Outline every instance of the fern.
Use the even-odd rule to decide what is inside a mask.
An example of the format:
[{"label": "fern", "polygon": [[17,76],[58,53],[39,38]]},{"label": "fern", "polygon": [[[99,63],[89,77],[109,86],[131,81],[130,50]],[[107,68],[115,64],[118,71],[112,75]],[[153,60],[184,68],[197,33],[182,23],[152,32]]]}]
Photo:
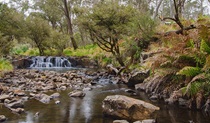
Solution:
[{"label": "fern", "polygon": [[195,76],[202,72],[201,69],[202,68],[196,67],[187,66],[183,68],[178,72],[177,71],[177,75],[183,75],[191,77]]},{"label": "fern", "polygon": [[195,48],[196,47],[194,41],[191,39],[188,43],[187,41],[187,46],[193,48]]},{"label": "fern", "polygon": [[202,89],[202,87],[203,83],[201,82],[194,82],[192,83],[190,82],[185,89],[183,89],[184,92],[185,90],[184,95],[190,96],[188,97],[192,96],[191,97],[196,95],[198,92],[198,91]]},{"label": "fern", "polygon": [[203,40],[201,40],[200,49],[200,51],[206,52],[206,53],[210,54],[210,46]]},{"label": "fern", "polygon": [[206,58],[206,56],[202,53],[198,54],[196,54],[193,56],[195,63],[196,61],[196,66],[198,67],[199,66],[203,66],[205,62]]},{"label": "fern", "polygon": [[203,69],[206,70],[210,69],[210,55],[206,57],[206,61],[204,66]]}]

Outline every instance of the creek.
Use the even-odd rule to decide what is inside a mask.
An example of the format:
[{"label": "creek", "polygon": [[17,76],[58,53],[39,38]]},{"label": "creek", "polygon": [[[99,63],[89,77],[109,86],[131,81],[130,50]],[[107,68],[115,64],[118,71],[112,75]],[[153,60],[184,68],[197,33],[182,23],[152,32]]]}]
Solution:
[{"label": "creek", "polygon": [[[153,118],[157,119],[158,123],[189,123],[190,121],[194,121],[194,123],[210,123],[210,117],[205,115],[200,111],[194,111],[183,108],[173,105],[168,105],[161,101],[152,101],[148,99],[147,95],[143,92],[138,92],[137,95],[134,95],[125,91],[126,89],[130,89],[126,85],[122,84],[112,84],[107,81],[101,81],[94,85],[92,91],[86,91],[86,97],[80,98],[68,97],[68,93],[72,90],[58,91],[61,96],[57,99],[53,100],[48,104],[44,104],[34,99],[31,99],[25,103],[24,108],[26,113],[19,115],[13,113],[8,109],[0,105],[0,114],[4,114],[8,119],[5,123],[112,123],[115,118],[108,116],[103,115],[102,110],[102,102],[105,97],[109,95],[114,95],[119,94],[124,95],[135,98],[140,99],[153,104],[160,107],[160,110],[156,112]],[[55,100],[60,100],[60,104],[55,104]],[[39,117],[34,117],[37,112],[39,112]],[[55,92],[48,92],[49,95]],[[66,72],[69,69],[65,69]]]}]

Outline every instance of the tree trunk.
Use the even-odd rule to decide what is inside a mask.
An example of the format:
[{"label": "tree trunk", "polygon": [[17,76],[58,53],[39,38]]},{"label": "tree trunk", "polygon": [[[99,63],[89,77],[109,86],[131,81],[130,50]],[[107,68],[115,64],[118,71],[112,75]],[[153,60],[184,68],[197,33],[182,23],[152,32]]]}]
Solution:
[{"label": "tree trunk", "polygon": [[64,6],[64,11],[68,25],[68,32],[70,36],[71,41],[74,49],[75,51],[78,47],[77,44],[73,36],[73,30],[72,25],[71,18],[69,10],[67,3],[67,0],[63,0]]},{"label": "tree trunk", "polygon": [[118,62],[122,67],[125,66],[125,65],[121,56],[116,55],[116,57],[115,55],[116,59]]},{"label": "tree trunk", "polygon": [[44,56],[44,50],[40,44],[37,44],[37,48],[39,49],[39,54],[40,56]]},{"label": "tree trunk", "polygon": [[174,4],[173,6],[173,1],[169,0],[170,4],[170,15],[168,16],[172,17],[174,14],[174,6],[173,8]]},{"label": "tree trunk", "polygon": [[155,19],[157,17],[159,9],[161,5],[163,0],[160,0],[156,8],[155,13],[153,18]]}]

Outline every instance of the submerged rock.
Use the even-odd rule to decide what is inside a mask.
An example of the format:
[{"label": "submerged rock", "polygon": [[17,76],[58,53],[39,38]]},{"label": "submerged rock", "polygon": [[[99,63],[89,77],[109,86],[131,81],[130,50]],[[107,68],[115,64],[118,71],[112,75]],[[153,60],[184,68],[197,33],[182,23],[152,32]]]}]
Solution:
[{"label": "submerged rock", "polygon": [[59,93],[55,93],[49,96],[52,98],[59,98],[60,96],[60,94]]},{"label": "submerged rock", "polygon": [[87,87],[82,90],[84,91],[91,91],[93,89],[89,87]]},{"label": "submerged rock", "polygon": [[36,99],[43,103],[48,104],[50,102],[51,98],[51,96],[46,95],[48,94],[42,94],[41,92],[40,94],[36,94],[35,96],[35,100]]},{"label": "submerged rock", "polygon": [[155,119],[145,119],[147,120],[142,120],[142,123],[156,123]]},{"label": "submerged rock", "polygon": [[11,108],[16,108],[14,109],[19,108],[23,108],[24,106],[23,102],[21,101],[23,100],[19,100],[8,104],[5,104],[6,107]]},{"label": "submerged rock", "polygon": [[125,119],[134,120],[142,120],[150,117],[154,111],[159,110],[160,108],[149,103],[145,102],[141,100],[136,99],[121,95],[116,95],[112,96],[108,96],[104,99],[102,107],[103,107],[103,112],[108,115],[115,116]]},{"label": "submerged rock", "polygon": [[55,104],[59,104],[60,102],[58,99],[56,102],[55,100]]},{"label": "submerged rock", "polygon": [[2,122],[6,121],[7,118],[3,115],[0,115],[0,122]]},{"label": "submerged rock", "polygon": [[126,120],[114,120],[113,123],[130,123]]},{"label": "submerged rock", "polygon": [[12,112],[20,114],[24,112],[25,110],[22,108],[18,108],[16,109],[12,109],[11,108]]},{"label": "submerged rock", "polygon": [[82,91],[75,90],[75,91],[70,92],[68,95],[71,97],[84,97],[85,95],[86,94]]},{"label": "submerged rock", "polygon": [[145,119],[145,120],[132,122],[135,123],[157,123],[155,119]]}]

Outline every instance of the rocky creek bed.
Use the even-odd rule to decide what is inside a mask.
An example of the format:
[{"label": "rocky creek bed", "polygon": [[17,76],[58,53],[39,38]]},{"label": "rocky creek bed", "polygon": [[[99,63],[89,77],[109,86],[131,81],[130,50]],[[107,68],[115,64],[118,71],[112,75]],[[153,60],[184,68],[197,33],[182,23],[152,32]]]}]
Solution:
[{"label": "rocky creek bed", "polygon": [[[160,110],[153,114],[152,117],[146,116],[146,118],[157,118],[159,122],[164,123],[173,122],[171,123],[183,122],[196,121],[196,123],[207,123],[210,121],[209,117],[204,116],[201,112],[195,112],[182,109],[177,109],[177,107],[170,106],[157,102],[152,102],[147,97],[144,92],[135,91],[134,88],[130,89],[125,85],[119,83],[131,83],[131,79],[123,78],[113,75],[111,75],[105,71],[77,70],[73,70],[62,73],[60,73],[53,71],[27,70],[23,69],[21,70],[17,70],[5,74],[4,78],[0,78],[0,101],[1,105],[0,112],[0,122],[6,120],[9,122],[41,122],[50,123],[69,122],[74,123],[78,122],[97,123],[103,122],[110,123],[115,119],[125,119],[133,122],[134,120],[130,120],[129,116],[119,118],[113,117],[112,114],[118,114],[114,116],[129,114],[135,114],[131,116],[135,119],[136,115],[135,113],[127,112],[126,111],[138,109],[138,111],[143,108],[135,107],[138,105],[128,104],[125,100],[119,101],[121,98],[117,101],[113,101],[116,97],[110,97],[110,95],[124,95],[146,101],[160,107]],[[117,108],[114,112],[107,113],[112,115],[103,115],[102,108],[103,102],[104,104],[105,110],[110,111],[107,107]],[[126,100],[132,102],[136,102],[126,97]],[[107,105],[107,100],[112,100],[108,103]],[[123,122],[125,121],[113,121],[115,122]],[[137,114],[141,114],[141,112],[137,112]],[[148,121],[153,123],[153,120]],[[145,118],[139,118],[142,120]]]}]

